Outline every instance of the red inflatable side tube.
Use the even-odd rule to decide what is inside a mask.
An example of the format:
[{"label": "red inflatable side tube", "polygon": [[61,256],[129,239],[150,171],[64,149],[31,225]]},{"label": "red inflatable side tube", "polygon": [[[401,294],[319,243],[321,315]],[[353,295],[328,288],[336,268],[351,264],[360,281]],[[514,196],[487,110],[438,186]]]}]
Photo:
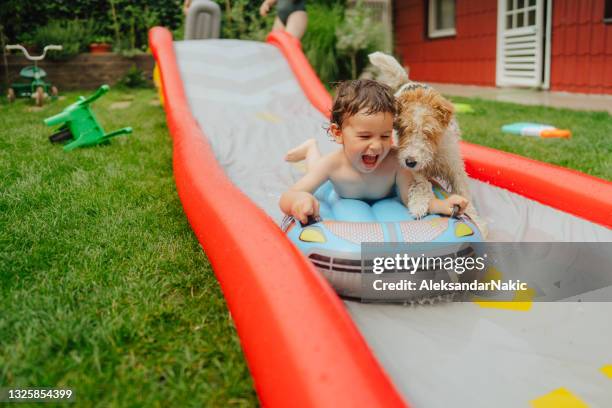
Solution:
[{"label": "red inflatable side tube", "polygon": [[314,107],[322,113],[326,117],[330,117],[332,102],[332,98],[320,80],[301,49],[301,44],[297,39],[284,32],[278,31],[274,31],[268,35],[266,41],[271,44],[276,46],[285,57],[304,92]]},{"label": "red inflatable side tube", "polygon": [[168,125],[173,138],[174,156],[173,162],[176,185],[184,210],[197,237],[207,253],[231,311],[261,404],[271,407],[297,406],[308,407],[398,407],[406,405],[364,341],[341,302],[323,278],[286,238],[277,225],[230,182],[218,164],[206,139],[190,111],[177,65],[170,32],[157,26],[149,32],[150,44],[160,70]]},{"label": "red inflatable side tube", "polygon": [[[612,228],[612,183],[575,171],[489,148],[461,141],[461,150],[469,176],[516,193],[533,200],[595,223]],[[284,32],[276,31],[269,35],[267,41],[279,48],[288,61],[305,93],[313,105],[325,115],[329,116],[331,105],[331,98],[308,62],[295,39]]]},{"label": "red inflatable side tube", "polygon": [[465,142],[462,142],[461,150],[464,158],[467,172],[471,177],[511,191],[538,202],[612,229],[612,183],[580,172],[537,161],[513,154]]}]

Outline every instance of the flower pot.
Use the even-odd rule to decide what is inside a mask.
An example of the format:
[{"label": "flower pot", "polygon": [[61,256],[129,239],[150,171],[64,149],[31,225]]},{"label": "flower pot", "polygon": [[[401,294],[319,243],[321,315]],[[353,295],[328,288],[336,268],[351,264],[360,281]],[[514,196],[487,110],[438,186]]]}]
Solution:
[{"label": "flower pot", "polygon": [[106,43],[93,43],[89,45],[90,53],[98,54],[101,53],[107,53],[111,52],[111,45]]}]

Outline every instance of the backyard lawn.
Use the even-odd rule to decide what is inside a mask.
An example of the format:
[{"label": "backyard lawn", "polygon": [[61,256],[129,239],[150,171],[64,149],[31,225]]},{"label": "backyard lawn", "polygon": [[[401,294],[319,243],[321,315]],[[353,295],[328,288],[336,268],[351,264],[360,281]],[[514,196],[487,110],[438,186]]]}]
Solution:
[{"label": "backyard lawn", "polygon": [[[451,97],[454,102],[470,103],[475,113],[460,113],[458,116],[464,139],[470,142],[488,146],[528,157],[581,171],[608,180],[612,180],[612,116],[606,112],[585,112],[534,106],[529,106],[467,98]],[[534,122],[550,124],[562,129],[570,129],[573,134],[572,139],[544,139],[505,134],[500,131],[501,126],[515,122]]]},{"label": "backyard lawn", "polygon": [[[109,145],[66,152],[46,140],[51,131],[41,120],[60,111],[78,96],[75,92],[38,110],[22,100],[12,105],[0,101],[0,311],[0,384],[5,386],[74,388],[79,405],[124,406],[253,406],[257,401],[232,321],[208,261],[188,225],[175,190],[172,172],[172,151],[164,114],[152,90],[113,90],[93,105],[106,131],[132,125],[135,133],[112,140]],[[564,166],[612,180],[612,121],[608,113],[590,113],[532,107],[462,98],[452,100],[472,104],[475,114],[458,114],[465,139]],[[540,121],[573,130],[572,140],[547,140],[500,134],[500,125],[516,121]]]},{"label": "backyard lawn", "polygon": [[[27,387],[72,387],[79,406],[255,406],[256,397],[225,302],[209,264],[187,222],[175,190],[172,171],[171,145],[162,108],[157,105],[154,90],[118,91],[113,89],[93,106],[106,131],[132,125],[134,134],[113,139],[110,145],[64,153],[61,148],[46,141],[50,131],[41,120],[61,110],[79,95],[74,93],[39,110],[22,101],[10,106],[0,101],[0,311],[0,384]],[[130,103],[129,108],[110,109]]]}]

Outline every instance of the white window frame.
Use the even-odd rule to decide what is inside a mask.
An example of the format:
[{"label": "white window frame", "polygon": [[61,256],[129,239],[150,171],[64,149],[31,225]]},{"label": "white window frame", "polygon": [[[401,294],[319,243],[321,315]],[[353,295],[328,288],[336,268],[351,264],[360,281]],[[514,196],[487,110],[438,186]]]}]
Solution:
[{"label": "white window frame", "polygon": [[[454,36],[456,35],[456,7],[455,10],[454,22],[455,26],[453,28],[443,29],[435,29],[435,24],[438,11],[435,6],[436,2],[433,0],[428,0],[428,38],[436,38]],[[457,2],[455,1],[455,8]]]}]

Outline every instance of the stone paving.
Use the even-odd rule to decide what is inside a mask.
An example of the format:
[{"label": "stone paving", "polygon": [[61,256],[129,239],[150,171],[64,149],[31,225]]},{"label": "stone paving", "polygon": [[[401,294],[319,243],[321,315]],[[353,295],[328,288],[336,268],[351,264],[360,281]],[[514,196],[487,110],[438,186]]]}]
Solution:
[{"label": "stone paving", "polygon": [[484,99],[530,105],[541,105],[579,110],[602,111],[606,111],[612,114],[612,95],[599,95],[544,91],[530,89],[510,88],[502,88],[462,85],[436,83],[427,83],[446,95],[455,96],[472,97],[476,97]]}]

